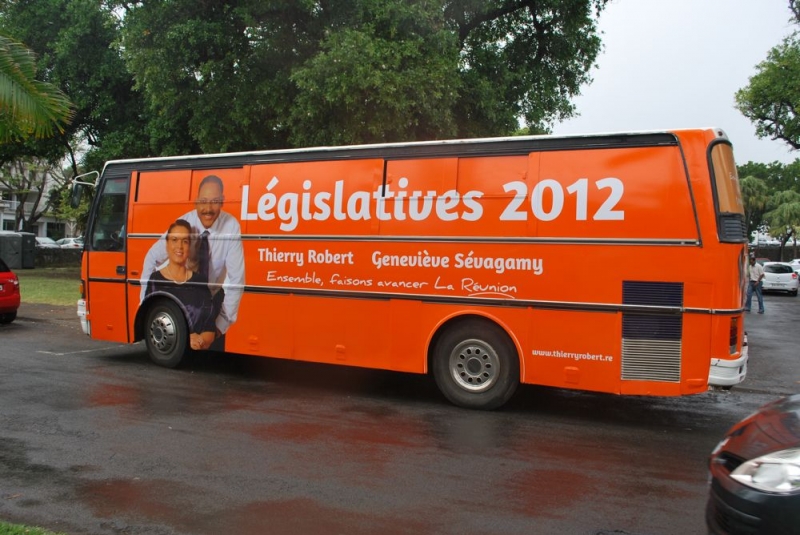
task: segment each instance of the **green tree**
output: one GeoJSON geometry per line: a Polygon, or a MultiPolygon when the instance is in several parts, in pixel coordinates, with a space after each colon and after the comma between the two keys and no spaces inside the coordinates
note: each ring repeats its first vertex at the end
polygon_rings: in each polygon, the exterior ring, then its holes
{"type": "Polygon", "coordinates": [[[531,130],[542,131],[575,113],[571,100],[590,79],[588,74],[602,46],[595,21],[608,0],[297,0],[245,0],[221,2],[196,2],[192,0],[167,0],[159,2],[116,2],[116,8],[123,10],[122,50],[147,104],[150,118],[147,131],[151,148],[160,155],[381,141],[396,141],[511,134],[519,128],[520,118],[531,130]]]}
{"type": "Polygon", "coordinates": [[[23,140],[30,137],[41,138],[52,136],[56,131],[63,132],[64,126],[72,116],[69,99],[60,91],[50,84],[36,79],[36,68],[35,55],[21,43],[6,36],[0,35],[0,143],[7,143],[13,140],[23,140]]]}
{"type": "Polygon", "coordinates": [[[22,158],[0,166],[0,185],[6,191],[16,194],[18,201],[15,211],[15,228],[28,232],[32,231],[37,221],[44,215],[51,212],[59,199],[60,195],[48,195],[52,189],[58,190],[65,185],[65,179],[56,172],[56,168],[48,161],[31,158],[22,158]]]}
{"type": "Polygon", "coordinates": [[[796,229],[800,228],[800,193],[791,190],[776,193],[770,200],[769,204],[772,209],[765,216],[771,228],[776,230],[780,233],[781,241],[781,256],[778,258],[783,258],[783,250],[788,240],[792,237],[796,237],[796,229]]]}
{"type": "Polygon", "coordinates": [[[133,90],[134,82],[122,59],[117,43],[120,20],[100,0],[0,0],[0,30],[23,41],[39,56],[38,65],[40,72],[46,73],[46,81],[61,89],[73,101],[75,114],[71,123],[53,138],[36,142],[12,143],[0,147],[0,164],[27,157],[34,157],[56,162],[66,156],[73,174],[79,174],[82,163],[98,168],[107,159],[151,155],[145,128],[147,121],[142,96],[133,90]]]}
{"type": "MultiPolygon", "coordinates": [[[[800,148],[800,117],[797,112],[800,108],[800,41],[796,32],[769,51],[767,59],[756,66],[756,74],[749,79],[749,84],[735,93],[736,108],[755,125],[758,138],[768,138],[784,141],[794,149],[800,148]]],[[[789,6],[795,24],[800,23],[800,2],[796,0],[789,0],[789,6]]]]}
{"type": "Polygon", "coordinates": [[[745,220],[747,224],[747,231],[748,235],[762,224],[763,220],[764,211],[769,200],[769,190],[766,183],[761,179],[754,176],[747,176],[740,180],[740,186],[742,194],[745,211],[745,220]]]}
{"type": "Polygon", "coordinates": [[[735,96],[736,106],[740,112],[753,122],[756,128],[756,135],[760,138],[767,138],[784,141],[794,149],[800,148],[800,117],[797,112],[800,108],[800,43],[795,37],[790,37],[770,51],[766,60],[757,66],[757,73],[750,78],[748,86],[738,91],[735,96]]]}
{"type": "Polygon", "coordinates": [[[749,162],[745,164],[737,166],[737,170],[740,177],[752,176],[761,180],[767,185],[770,194],[781,191],[788,190],[792,190],[800,193],[800,160],[796,160],[788,164],[784,164],[780,162],[764,163],[749,162]]]}

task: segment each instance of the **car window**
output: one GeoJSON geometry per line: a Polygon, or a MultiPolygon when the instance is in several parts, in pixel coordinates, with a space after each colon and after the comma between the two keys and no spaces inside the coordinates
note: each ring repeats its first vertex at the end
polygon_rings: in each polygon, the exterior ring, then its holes
{"type": "Polygon", "coordinates": [[[9,272],[10,270],[3,260],[1,258],[0,260],[0,272],[9,272]]]}
{"type": "Polygon", "coordinates": [[[793,273],[792,267],[785,265],[764,265],[765,272],[778,274],[793,273]]]}

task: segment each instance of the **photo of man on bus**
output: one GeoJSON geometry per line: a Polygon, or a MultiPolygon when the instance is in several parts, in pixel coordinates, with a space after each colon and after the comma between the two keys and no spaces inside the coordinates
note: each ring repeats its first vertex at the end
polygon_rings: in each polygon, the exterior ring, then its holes
{"type": "MultiPolygon", "coordinates": [[[[224,199],[224,188],[222,179],[215,175],[207,175],[200,182],[195,200],[195,209],[178,218],[187,221],[198,238],[190,250],[190,259],[196,263],[199,277],[208,281],[208,288],[213,298],[214,310],[218,312],[215,319],[214,339],[205,349],[224,351],[225,345],[225,334],[237,318],[238,310],[244,287],[244,259],[240,224],[234,216],[222,210],[224,199]]],[[[154,272],[163,267],[168,258],[165,234],[153,245],[145,256],[142,273],[142,302],[147,294],[147,283],[154,272]]]]}
{"type": "Polygon", "coordinates": [[[190,257],[193,242],[198,238],[189,223],[182,219],[177,219],[169,228],[166,235],[165,246],[168,262],[150,275],[146,288],[145,295],[169,293],[183,304],[186,311],[190,336],[190,347],[195,350],[209,349],[216,337],[215,321],[217,314],[211,293],[208,287],[208,280],[192,268],[190,257]]]}

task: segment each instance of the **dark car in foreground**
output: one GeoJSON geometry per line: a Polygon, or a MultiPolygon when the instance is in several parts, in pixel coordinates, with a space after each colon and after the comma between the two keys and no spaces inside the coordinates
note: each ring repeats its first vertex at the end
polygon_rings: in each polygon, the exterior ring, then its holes
{"type": "Polygon", "coordinates": [[[800,395],[793,395],[768,404],[734,426],[711,454],[709,465],[711,479],[706,512],[706,521],[710,534],[739,535],[800,535],[800,395]]]}
{"type": "Polygon", "coordinates": [[[0,261],[0,324],[11,323],[16,317],[20,302],[20,297],[19,282],[17,277],[1,258],[0,261]]]}

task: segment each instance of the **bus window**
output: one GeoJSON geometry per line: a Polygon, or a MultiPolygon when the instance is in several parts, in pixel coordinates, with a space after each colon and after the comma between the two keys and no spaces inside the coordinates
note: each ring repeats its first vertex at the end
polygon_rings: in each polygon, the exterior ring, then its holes
{"type": "Polygon", "coordinates": [[[740,191],[738,174],[733,157],[732,147],[728,143],[719,142],[712,146],[710,155],[712,171],[712,178],[718,218],[718,231],[721,242],[741,242],[746,241],[746,223],[744,219],[744,206],[740,191]]]}
{"type": "Polygon", "coordinates": [[[96,251],[123,251],[125,243],[125,222],[128,176],[108,179],[104,184],[97,207],[96,218],[92,231],[90,244],[92,249],[96,251]]]}

